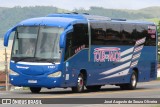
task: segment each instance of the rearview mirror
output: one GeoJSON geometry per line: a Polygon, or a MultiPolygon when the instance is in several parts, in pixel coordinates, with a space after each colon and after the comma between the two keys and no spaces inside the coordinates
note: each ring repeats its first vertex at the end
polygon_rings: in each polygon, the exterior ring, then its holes
{"type": "Polygon", "coordinates": [[[6,46],[7,48],[8,44],[9,38],[12,32],[15,31],[17,26],[14,27],[8,30],[4,36],[4,46],[6,46]]]}

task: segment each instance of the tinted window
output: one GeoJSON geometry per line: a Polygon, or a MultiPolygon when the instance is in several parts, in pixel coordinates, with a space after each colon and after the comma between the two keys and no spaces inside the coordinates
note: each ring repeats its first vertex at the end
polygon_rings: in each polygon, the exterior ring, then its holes
{"type": "Polygon", "coordinates": [[[123,45],[133,45],[137,42],[136,41],[141,39],[145,37],[146,37],[146,41],[145,41],[144,45],[150,46],[152,45],[156,45],[156,30],[155,26],[153,26],[145,24],[123,24],[122,27],[123,45]]]}
{"type": "Polygon", "coordinates": [[[72,27],[74,27],[73,36],[73,44],[75,48],[75,49],[81,47],[79,46],[85,45],[85,48],[88,48],[89,44],[88,28],[87,24],[77,24],[72,27]]]}
{"type": "Polygon", "coordinates": [[[124,45],[134,45],[135,44],[137,39],[136,30],[136,25],[132,24],[122,24],[122,28],[121,31],[122,29],[121,34],[121,39],[123,43],[121,44],[124,45]]]}
{"type": "Polygon", "coordinates": [[[67,34],[66,42],[65,55],[65,60],[72,56],[74,53],[74,51],[72,49],[73,45],[72,47],[73,42],[73,38],[71,37],[73,37],[73,33],[68,33],[70,34],[67,34]]]}
{"type": "Polygon", "coordinates": [[[121,37],[120,33],[121,29],[121,24],[119,23],[109,23],[103,22],[105,23],[91,23],[91,44],[94,45],[116,45],[121,44],[121,39],[120,41],[121,37]]]}
{"type": "Polygon", "coordinates": [[[73,28],[73,32],[69,33],[66,38],[66,43],[65,56],[65,60],[67,60],[67,59],[80,51],[85,48],[88,48],[89,44],[88,29],[88,28],[87,24],[77,24],[73,26],[74,30],[73,28]]]}
{"type": "Polygon", "coordinates": [[[91,44],[94,45],[135,45],[137,40],[139,40],[145,37],[146,37],[146,41],[145,41],[144,45],[153,46],[151,45],[156,45],[156,27],[152,25],[142,24],[123,23],[112,22],[108,22],[100,23],[92,22],[91,25],[91,44]]]}
{"type": "Polygon", "coordinates": [[[106,27],[107,25],[106,34],[106,41],[107,39],[106,44],[109,45],[121,45],[122,43],[121,37],[122,39],[121,30],[121,23],[107,23],[106,27]]]}
{"type": "Polygon", "coordinates": [[[106,24],[104,23],[91,23],[91,44],[94,45],[105,45],[106,31],[106,24]]]}
{"type": "Polygon", "coordinates": [[[140,24],[136,26],[137,36],[136,35],[137,39],[136,37],[137,40],[142,38],[145,37],[146,37],[146,40],[145,45],[150,46],[156,45],[156,27],[152,25],[143,25],[141,24],[140,26],[140,24]]]}

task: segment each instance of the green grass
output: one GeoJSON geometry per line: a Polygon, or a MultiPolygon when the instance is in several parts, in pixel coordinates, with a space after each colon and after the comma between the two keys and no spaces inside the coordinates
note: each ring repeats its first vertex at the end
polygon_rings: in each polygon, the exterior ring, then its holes
{"type": "Polygon", "coordinates": [[[160,18],[154,18],[150,19],[145,19],[148,21],[153,22],[158,25],[158,23],[160,20],[160,18]]]}
{"type": "Polygon", "coordinates": [[[153,107],[160,107],[160,105],[156,105],[154,106],[150,106],[153,107]]]}
{"type": "Polygon", "coordinates": [[[157,80],[160,80],[160,77],[157,77],[157,80]]]}

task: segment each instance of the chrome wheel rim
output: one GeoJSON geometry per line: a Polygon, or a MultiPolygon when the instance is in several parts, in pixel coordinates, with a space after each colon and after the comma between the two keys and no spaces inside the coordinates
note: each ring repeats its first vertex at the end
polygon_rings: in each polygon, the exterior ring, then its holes
{"type": "Polygon", "coordinates": [[[83,85],[83,79],[80,75],[78,78],[78,86],[80,90],[82,89],[83,85]]]}
{"type": "Polygon", "coordinates": [[[135,87],[136,85],[136,81],[137,83],[136,78],[136,76],[134,75],[133,74],[131,80],[132,78],[132,86],[135,87]]]}

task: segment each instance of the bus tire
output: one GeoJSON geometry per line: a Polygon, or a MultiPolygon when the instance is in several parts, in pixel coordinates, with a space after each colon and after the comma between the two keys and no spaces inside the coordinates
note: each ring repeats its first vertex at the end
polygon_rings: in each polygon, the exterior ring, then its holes
{"type": "Polygon", "coordinates": [[[96,85],[94,86],[86,86],[87,89],[93,91],[99,91],[101,89],[101,85],[96,85]]]}
{"type": "Polygon", "coordinates": [[[137,83],[137,73],[134,71],[131,76],[130,81],[130,83],[126,84],[121,84],[120,87],[121,89],[126,90],[132,90],[136,89],[137,83]]]}
{"type": "Polygon", "coordinates": [[[30,91],[33,93],[39,93],[41,91],[41,87],[30,87],[30,91]]]}
{"type": "Polygon", "coordinates": [[[84,90],[84,85],[85,81],[84,83],[84,77],[82,73],[80,73],[77,80],[77,86],[76,87],[72,87],[72,91],[78,93],[85,91],[84,90]]]}

